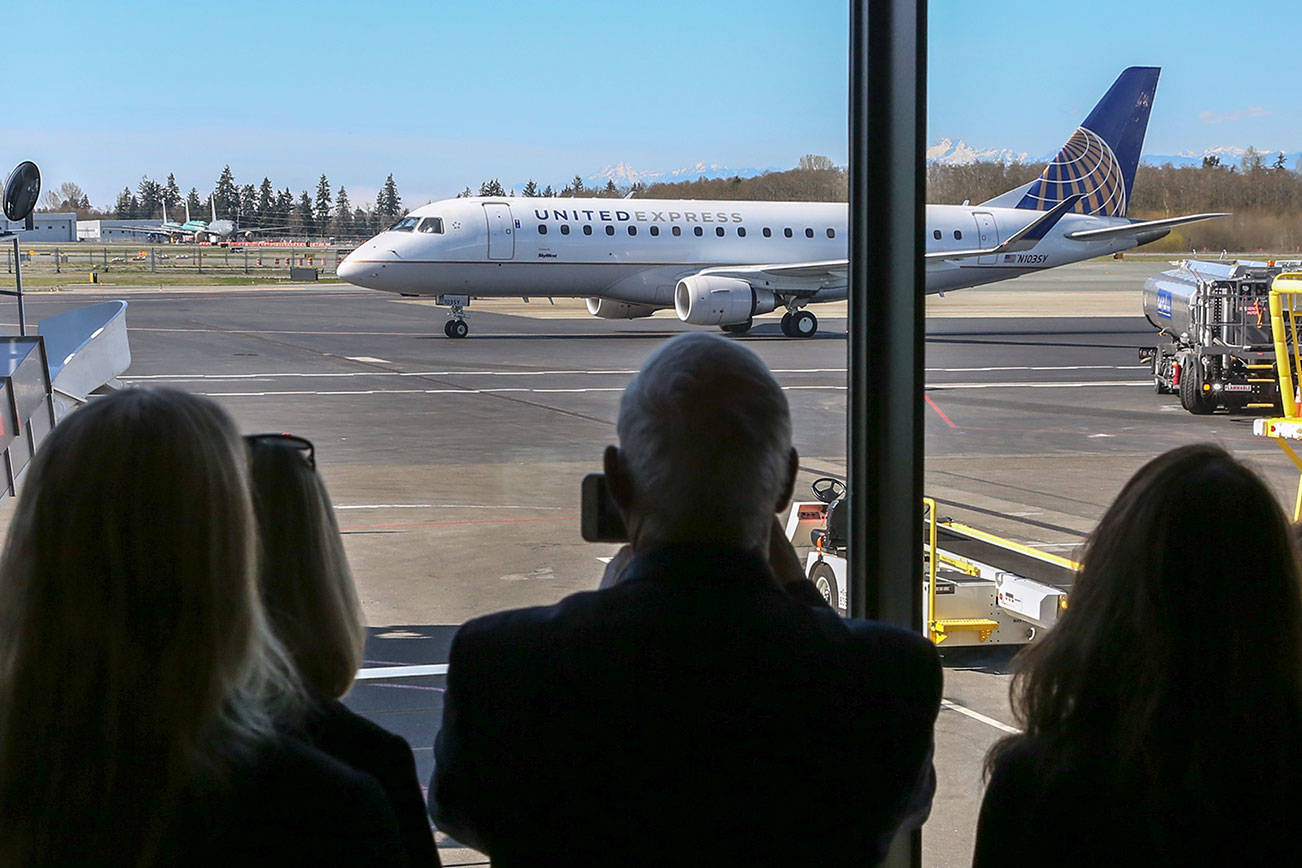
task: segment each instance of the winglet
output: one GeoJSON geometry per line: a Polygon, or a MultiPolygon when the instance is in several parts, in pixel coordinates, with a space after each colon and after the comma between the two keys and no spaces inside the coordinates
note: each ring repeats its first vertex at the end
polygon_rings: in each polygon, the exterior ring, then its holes
{"type": "Polygon", "coordinates": [[[1084,197],[1075,209],[1080,213],[1100,216],[1125,217],[1160,72],[1159,67],[1131,67],[1123,71],[1094,109],[1032,185],[1016,207],[1034,210],[1048,210],[1072,193],[1080,193],[1084,197]]]}

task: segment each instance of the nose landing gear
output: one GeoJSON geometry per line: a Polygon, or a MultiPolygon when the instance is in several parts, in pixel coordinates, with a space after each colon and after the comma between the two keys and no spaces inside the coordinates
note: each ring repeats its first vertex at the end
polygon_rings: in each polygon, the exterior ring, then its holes
{"type": "Polygon", "coordinates": [[[450,309],[450,315],[444,327],[445,335],[450,338],[464,338],[468,335],[469,329],[464,317],[464,310],[470,300],[468,296],[445,296],[437,297],[436,303],[447,305],[450,309]]]}

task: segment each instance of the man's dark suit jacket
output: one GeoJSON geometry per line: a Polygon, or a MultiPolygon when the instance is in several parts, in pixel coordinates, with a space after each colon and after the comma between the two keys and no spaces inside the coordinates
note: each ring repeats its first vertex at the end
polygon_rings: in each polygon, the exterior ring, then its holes
{"type": "Polygon", "coordinates": [[[443,831],[490,854],[495,865],[767,864],[872,865],[903,819],[922,820],[934,786],[929,754],[942,685],[935,648],[917,633],[863,621],[840,619],[831,609],[798,600],[773,584],[766,563],[750,553],[697,547],[665,548],[635,557],[618,585],[570,596],[554,606],[504,612],[469,621],[454,638],[429,803],[431,815],[443,831]]]}

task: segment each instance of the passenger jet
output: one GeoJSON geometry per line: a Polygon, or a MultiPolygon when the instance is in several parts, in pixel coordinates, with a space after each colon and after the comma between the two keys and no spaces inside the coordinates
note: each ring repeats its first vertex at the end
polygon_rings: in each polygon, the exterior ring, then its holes
{"type": "MultiPolygon", "coordinates": [[[[451,310],[444,332],[451,338],[468,334],[463,311],[473,297],[586,296],[588,311],[602,318],[639,318],[670,307],[684,323],[719,326],[726,332],[746,332],[754,316],[785,308],[781,330],[790,337],[810,337],[818,330],[817,318],[806,305],[847,299],[847,203],[472,197],[435,202],[416,209],[352,252],[338,267],[339,278],[360,286],[409,295],[431,296],[451,310]]],[[[931,205],[926,206],[926,293],[931,294],[989,283],[1137,247],[1165,236],[1176,225],[1223,215],[1199,214],[1141,222],[1125,218],[1160,70],[1154,67],[1127,68],[1037,179],[977,206],[931,205]]]]}

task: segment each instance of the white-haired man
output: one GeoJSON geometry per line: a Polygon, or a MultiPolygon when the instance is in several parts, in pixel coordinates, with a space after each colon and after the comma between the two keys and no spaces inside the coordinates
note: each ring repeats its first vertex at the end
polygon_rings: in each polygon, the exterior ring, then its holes
{"type": "Polygon", "coordinates": [[[552,606],[498,613],[464,624],[453,642],[429,811],[442,830],[487,852],[495,865],[824,865],[874,865],[902,823],[924,819],[934,784],[929,754],[940,697],[940,669],[934,649],[917,633],[837,617],[808,584],[775,516],[790,500],[798,464],[785,395],[758,357],[734,341],[698,333],[672,339],[654,353],[622,396],[617,429],[620,445],[606,447],[604,462],[609,485],[629,532],[629,544],[596,591],[575,594],[552,606]]]}

